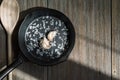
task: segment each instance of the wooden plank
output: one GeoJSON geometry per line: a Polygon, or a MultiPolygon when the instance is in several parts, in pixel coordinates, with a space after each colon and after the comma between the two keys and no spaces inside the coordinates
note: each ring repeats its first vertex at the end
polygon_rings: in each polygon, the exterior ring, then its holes
{"type": "MultiPolygon", "coordinates": [[[[47,67],[42,67],[38,65],[35,65],[31,63],[23,63],[23,64],[13,71],[13,79],[11,80],[47,80],[47,67]]],[[[24,17],[21,15],[24,15],[29,12],[25,11],[27,10],[30,8],[35,7],[46,7],[47,5],[47,0],[17,0],[20,6],[21,11],[23,11],[25,12],[21,12],[21,14],[20,19],[24,17]]],[[[15,55],[18,55],[18,51],[16,51],[20,49],[16,49],[15,45],[16,47],[17,45],[18,47],[17,42],[15,42],[17,40],[12,40],[14,41],[14,44],[13,44],[15,48],[14,47],[15,53],[15,55]]],[[[21,21],[20,20],[17,27],[16,25],[16,28],[14,32],[16,35],[12,35],[18,37],[16,36],[17,34],[18,30],[18,28],[20,25],[21,21]]]]}
{"type": "MultiPolygon", "coordinates": [[[[7,53],[6,55],[7,49],[7,48],[6,44],[7,46],[6,42],[7,44],[6,38],[7,36],[4,29],[3,30],[3,26],[1,24],[2,24],[0,20],[0,70],[1,72],[5,67],[6,69],[7,63],[7,53]]],[[[0,0],[0,5],[2,1],[3,0],[0,0]]],[[[4,78],[4,80],[7,80],[7,78],[4,78]]]]}
{"type": "MultiPolygon", "coordinates": [[[[7,50],[6,45],[6,35],[5,30],[4,30],[2,25],[1,24],[0,22],[0,71],[4,69],[5,68],[7,64],[7,61],[6,58],[7,60],[6,56],[7,58],[6,53],[7,50]]],[[[6,80],[5,78],[4,80],[6,80]]]]}
{"type": "Polygon", "coordinates": [[[120,0],[112,0],[112,76],[117,78],[120,79],[120,4],[119,6],[120,0]]]}
{"type": "Polygon", "coordinates": [[[6,64],[6,35],[4,30],[1,25],[0,23],[0,69],[4,67],[6,64]]]}
{"type": "Polygon", "coordinates": [[[76,32],[76,43],[74,48],[70,55],[68,60],[65,62],[55,66],[51,67],[49,67],[48,72],[48,80],[111,80],[111,1],[109,0],[49,0],[48,3],[48,7],[51,8],[56,9],[62,12],[69,17],[73,24],[76,32]]]}

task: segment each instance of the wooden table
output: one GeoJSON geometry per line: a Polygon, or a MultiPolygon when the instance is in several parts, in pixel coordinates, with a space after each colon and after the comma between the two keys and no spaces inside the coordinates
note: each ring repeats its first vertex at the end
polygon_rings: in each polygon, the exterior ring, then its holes
{"type": "Polygon", "coordinates": [[[4,31],[2,24],[1,26],[1,21],[0,24],[0,71],[2,71],[6,66],[7,62],[7,58],[6,55],[7,57],[6,51],[7,53],[6,42],[6,36],[5,29],[4,31]]]}
{"type": "Polygon", "coordinates": [[[76,32],[76,41],[75,46],[69,57],[69,59],[65,62],[58,65],[53,66],[49,67],[45,67],[37,65],[30,63],[25,63],[23,64],[13,71],[13,79],[11,80],[120,80],[120,29],[120,4],[120,0],[17,0],[20,6],[21,12],[33,7],[46,7],[58,10],[64,13],[65,15],[69,17],[73,24],[76,32]]]}

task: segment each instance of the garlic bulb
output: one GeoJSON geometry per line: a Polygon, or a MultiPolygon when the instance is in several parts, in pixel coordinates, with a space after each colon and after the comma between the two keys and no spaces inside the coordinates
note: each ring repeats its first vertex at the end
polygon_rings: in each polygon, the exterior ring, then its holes
{"type": "Polygon", "coordinates": [[[53,41],[53,40],[56,35],[58,31],[50,31],[47,36],[47,37],[49,41],[53,41]]]}
{"type": "Polygon", "coordinates": [[[58,31],[50,31],[47,36],[47,37],[46,39],[45,35],[43,39],[41,39],[40,44],[44,49],[50,49],[51,48],[50,41],[54,41],[53,40],[56,35],[58,31]],[[48,38],[48,39],[47,40],[47,38],[48,38]]]}
{"type": "Polygon", "coordinates": [[[41,46],[45,49],[50,49],[51,47],[49,39],[48,41],[46,37],[45,37],[41,40],[40,45],[43,45],[41,46]]]}

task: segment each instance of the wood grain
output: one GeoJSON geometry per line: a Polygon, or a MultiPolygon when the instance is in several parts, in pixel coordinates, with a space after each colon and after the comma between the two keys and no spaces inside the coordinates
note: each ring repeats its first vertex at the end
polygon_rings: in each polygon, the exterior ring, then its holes
{"type": "Polygon", "coordinates": [[[13,72],[13,80],[120,80],[120,60],[119,56],[120,57],[119,53],[120,53],[119,47],[120,39],[119,35],[120,29],[120,22],[119,24],[120,18],[119,20],[120,14],[120,4],[119,6],[120,1],[118,0],[48,0],[48,3],[47,0],[18,0],[18,1],[20,5],[21,11],[27,10],[29,8],[38,6],[45,7],[48,5],[49,8],[52,8],[58,10],[62,12],[67,16],[69,17],[73,24],[76,32],[76,41],[75,46],[69,57],[69,58],[66,62],[50,67],[43,67],[39,66],[29,63],[25,63],[23,64],[13,72]],[[111,6],[112,8],[112,17],[111,14],[111,6]],[[112,18],[112,24],[111,21],[111,16],[112,18]]]}
{"type": "Polygon", "coordinates": [[[4,27],[8,34],[11,34],[12,33],[15,26],[16,24],[17,19],[18,21],[19,15],[19,7],[17,2],[15,1],[17,0],[13,0],[7,1],[9,0],[3,0],[2,4],[1,5],[1,21],[4,26],[4,27]],[[12,1],[13,1],[13,2],[12,3],[12,1]]]}
{"type": "Polygon", "coordinates": [[[119,6],[120,0],[112,0],[112,76],[117,78],[120,79],[120,4],[119,6]]]}
{"type": "MultiPolygon", "coordinates": [[[[7,57],[6,50],[7,50],[6,45],[6,35],[5,30],[4,30],[2,25],[0,23],[0,71],[4,69],[5,68],[7,64],[7,59],[6,61],[7,57]]],[[[5,78],[4,80],[6,80],[5,78]]]]}
{"type": "MultiPolygon", "coordinates": [[[[11,80],[47,80],[47,67],[42,67],[38,65],[35,65],[31,63],[23,63],[23,64],[13,71],[13,79],[11,80]]],[[[17,0],[20,6],[21,14],[26,13],[26,10],[33,7],[43,7],[47,6],[47,0],[17,0]]],[[[16,48],[19,46],[15,45],[16,44],[12,44],[16,46],[15,47],[14,50],[15,48],[16,50],[15,51],[15,55],[18,55],[18,50],[17,52],[18,48],[17,50],[16,48]]],[[[15,31],[17,36],[17,33],[18,29],[20,25],[20,24],[19,22],[18,24],[19,24],[18,26],[17,25],[15,30],[14,33],[15,31]]],[[[16,39],[15,37],[14,42],[15,43],[16,39]]],[[[13,35],[13,39],[14,37],[16,35],[13,35]]],[[[20,18],[22,17],[24,16],[20,16],[20,18]]]]}
{"type": "Polygon", "coordinates": [[[69,57],[68,61],[52,67],[49,67],[48,72],[48,80],[111,80],[111,4],[110,6],[111,2],[110,0],[49,0],[48,3],[48,7],[51,8],[56,9],[62,12],[69,17],[73,24],[76,32],[76,43],[74,49],[71,53],[70,57],[69,57]]]}

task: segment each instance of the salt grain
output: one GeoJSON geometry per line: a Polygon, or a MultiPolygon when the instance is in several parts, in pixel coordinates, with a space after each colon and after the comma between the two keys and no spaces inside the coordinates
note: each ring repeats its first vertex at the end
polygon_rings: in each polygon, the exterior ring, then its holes
{"type": "Polygon", "coordinates": [[[60,20],[54,17],[50,16],[44,16],[40,17],[32,21],[29,25],[26,31],[25,39],[26,41],[27,50],[30,52],[33,52],[31,51],[35,50],[35,53],[31,53],[38,57],[39,56],[43,56],[44,54],[49,57],[49,55],[51,59],[54,59],[60,57],[62,55],[62,51],[66,50],[65,49],[65,45],[69,44],[68,43],[67,38],[68,33],[67,35],[67,30],[68,30],[65,25],[64,22],[63,22],[60,20]],[[51,32],[51,29],[56,31],[56,30],[60,31],[58,32],[55,39],[50,43],[52,47],[55,47],[50,49],[51,50],[46,50],[42,48],[39,46],[37,45],[39,44],[38,40],[39,40],[45,36],[47,32],[48,33],[50,30],[51,32]],[[58,39],[60,40],[57,40],[58,39]],[[35,55],[36,54],[38,55],[35,55]],[[54,55],[55,54],[57,55],[54,55]]]}

